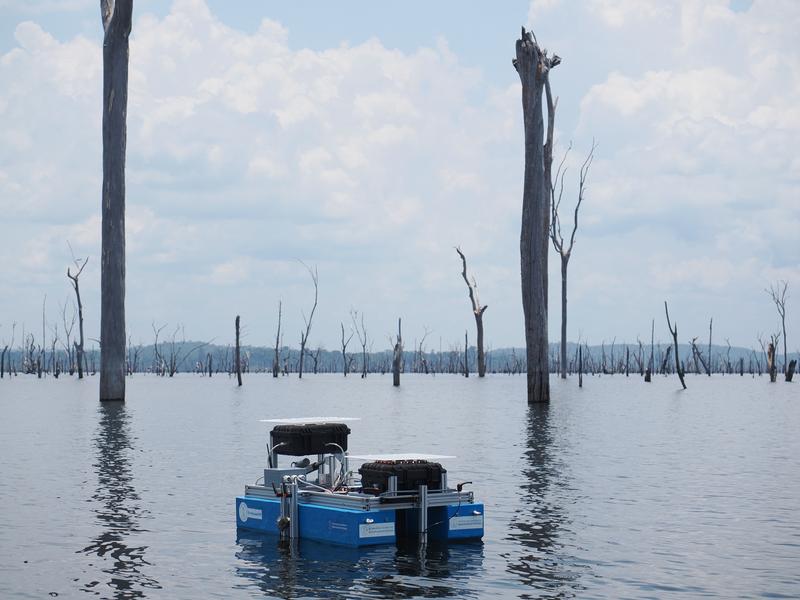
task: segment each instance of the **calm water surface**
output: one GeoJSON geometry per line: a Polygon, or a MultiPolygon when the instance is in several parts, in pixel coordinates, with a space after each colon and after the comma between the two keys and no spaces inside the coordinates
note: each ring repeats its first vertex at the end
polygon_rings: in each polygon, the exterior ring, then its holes
{"type": "Polygon", "coordinates": [[[125,405],[96,402],[96,377],[86,381],[18,378],[0,381],[0,598],[92,597],[109,598],[409,597],[590,598],[800,597],[800,389],[797,384],[768,384],[765,378],[688,377],[689,390],[681,393],[677,380],[659,378],[649,386],[637,378],[589,377],[581,390],[574,381],[552,380],[554,399],[548,407],[527,407],[523,377],[494,376],[485,378],[404,376],[402,389],[393,389],[389,377],[310,376],[302,380],[251,375],[240,390],[226,377],[130,378],[125,405]],[[486,503],[486,534],[483,542],[444,546],[350,550],[302,541],[294,557],[272,537],[236,533],[233,500],[263,467],[268,426],[258,419],[317,415],[362,416],[351,427],[350,450],[363,452],[426,451],[459,456],[447,464],[451,484],[470,479],[478,500],[486,503]]]}

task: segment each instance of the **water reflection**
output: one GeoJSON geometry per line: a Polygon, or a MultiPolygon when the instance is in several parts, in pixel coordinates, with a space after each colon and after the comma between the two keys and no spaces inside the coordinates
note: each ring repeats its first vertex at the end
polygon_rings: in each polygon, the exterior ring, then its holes
{"type": "Polygon", "coordinates": [[[567,484],[563,467],[554,457],[554,438],[549,404],[534,404],[529,407],[527,418],[526,447],[523,457],[521,510],[512,521],[509,537],[521,546],[520,551],[509,557],[507,570],[533,589],[529,592],[523,592],[519,597],[562,598],[574,597],[582,588],[579,579],[583,570],[562,552],[566,544],[560,540],[569,524],[567,514],[564,509],[567,484]]]}
{"type": "Polygon", "coordinates": [[[469,578],[480,576],[483,559],[483,544],[479,542],[450,544],[430,544],[423,550],[414,545],[390,545],[361,549],[341,547],[309,541],[301,541],[296,552],[279,543],[277,536],[241,530],[236,537],[240,548],[236,555],[240,562],[236,569],[237,575],[249,580],[240,587],[256,587],[266,594],[284,598],[308,597],[345,598],[361,597],[380,598],[416,598],[477,597],[479,593],[470,589],[469,578]]]}
{"type": "Polygon", "coordinates": [[[99,410],[99,421],[94,440],[96,459],[93,465],[97,478],[97,487],[91,499],[95,505],[95,522],[101,530],[90,544],[80,551],[88,555],[95,555],[101,559],[100,571],[108,577],[107,582],[93,580],[82,585],[83,591],[118,599],[144,598],[146,589],[161,589],[159,583],[145,574],[142,569],[150,564],[145,559],[146,546],[136,546],[130,543],[130,537],[145,530],[140,529],[139,521],[143,514],[133,480],[130,455],[132,451],[132,442],[129,423],[130,417],[123,402],[101,402],[99,410]]]}

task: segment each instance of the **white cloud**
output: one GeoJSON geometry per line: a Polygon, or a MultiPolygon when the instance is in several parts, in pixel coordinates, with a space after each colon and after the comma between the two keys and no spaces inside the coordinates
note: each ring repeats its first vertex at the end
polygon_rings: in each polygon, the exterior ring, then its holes
{"type": "MultiPolygon", "coordinates": [[[[308,299],[309,283],[296,258],[321,266],[320,339],[335,339],[338,321],[351,305],[364,311],[377,329],[401,314],[405,322],[431,324],[447,341],[471,322],[452,308],[465,304],[454,245],[462,244],[489,306],[490,339],[497,345],[521,342],[517,262],[522,169],[522,126],[518,82],[508,62],[489,78],[464,64],[443,39],[428,47],[394,49],[373,37],[362,43],[308,49],[278,22],[264,18],[253,32],[227,26],[199,0],[178,0],[164,16],[136,14],[131,45],[128,147],[128,299],[130,328],[147,333],[151,320],[182,322],[205,338],[220,334],[233,310],[271,330],[263,309],[283,298],[290,323],[308,299]]],[[[743,338],[754,327],[741,318],[761,297],[766,278],[783,274],[795,285],[800,163],[794,147],[800,136],[800,59],[795,39],[800,13],[792,2],[756,3],[745,12],[732,12],[726,2],[631,2],[604,0],[582,5],[546,0],[530,5],[539,39],[565,58],[552,77],[560,102],[557,123],[559,148],[574,140],[565,207],[574,202],[574,175],[593,135],[599,140],[570,271],[571,338],[580,329],[592,339],[638,326],[669,291],[671,306],[724,305],[743,338]]],[[[99,240],[101,48],[98,41],[78,35],[60,38],[41,25],[25,21],[0,59],[0,213],[4,215],[0,255],[24,257],[9,263],[0,287],[0,313],[22,321],[34,295],[64,293],[69,238],[78,255],[91,255],[96,270],[87,272],[87,301],[96,308],[99,240]]],[[[553,263],[551,302],[558,297],[558,270],[553,263]]],[[[263,342],[267,335],[254,328],[252,342],[263,342]]]]}

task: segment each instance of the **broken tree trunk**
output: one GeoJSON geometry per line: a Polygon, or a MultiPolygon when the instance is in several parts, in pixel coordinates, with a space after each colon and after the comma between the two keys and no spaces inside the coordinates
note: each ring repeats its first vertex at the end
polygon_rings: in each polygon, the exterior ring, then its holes
{"type": "Polygon", "coordinates": [[[468,277],[466,260],[465,256],[458,246],[456,250],[462,261],[462,276],[468,287],[473,313],[476,322],[477,334],[477,368],[479,377],[484,377],[486,370],[485,357],[483,344],[484,332],[482,317],[488,306],[481,306],[478,296],[477,288],[477,284],[473,276],[471,283],[468,277]]]}
{"type": "Polygon", "coordinates": [[[101,264],[101,317],[100,332],[101,360],[99,392],[100,400],[125,400],[125,345],[126,341],[125,322],[125,171],[129,44],[132,15],[132,0],[101,0],[101,11],[104,30],[103,55],[103,114],[102,123],[103,157],[101,264]]]}
{"type": "Polygon", "coordinates": [[[403,350],[401,330],[401,318],[398,318],[398,328],[397,339],[394,348],[392,368],[393,376],[393,387],[400,387],[400,374],[403,350]]]}
{"type": "Polygon", "coordinates": [[[465,335],[464,358],[464,368],[463,375],[468,378],[469,376],[468,348],[468,333],[465,329],[465,335]]]}
{"type": "Polygon", "coordinates": [[[240,349],[240,317],[238,314],[235,319],[235,349],[234,354],[235,370],[237,377],[237,382],[238,386],[242,386],[241,366],[240,349]]]}
{"type": "Polygon", "coordinates": [[[767,368],[770,378],[770,382],[775,382],[777,377],[777,367],[775,359],[776,349],[774,342],[770,342],[767,351],[767,368]]]}
{"type": "Polygon", "coordinates": [[[550,57],[539,46],[533,35],[523,28],[520,39],[516,41],[516,59],[512,62],[521,79],[525,142],[525,161],[520,246],[522,300],[524,316],[527,359],[527,397],[529,403],[550,402],[548,353],[548,248],[550,224],[550,195],[553,135],[555,111],[549,84],[549,71],[561,62],[557,54],[550,57]],[[546,91],[548,107],[547,138],[543,146],[544,130],[542,91],[546,91]]]}
{"type": "Polygon", "coordinates": [[[281,328],[282,306],[282,301],[279,301],[278,323],[276,337],[273,360],[272,371],[273,378],[277,378],[280,371],[280,350],[281,328]]]}
{"type": "Polygon", "coordinates": [[[789,363],[786,371],[785,378],[785,382],[792,382],[793,377],[797,364],[797,359],[792,359],[789,363]]]}
{"type": "Polygon", "coordinates": [[[687,389],[684,379],[684,373],[680,361],[678,347],[678,341],[677,322],[673,326],[670,322],[667,303],[665,300],[665,310],[668,327],[672,335],[674,344],[674,351],[676,371],[680,380],[683,389],[687,389]]]}

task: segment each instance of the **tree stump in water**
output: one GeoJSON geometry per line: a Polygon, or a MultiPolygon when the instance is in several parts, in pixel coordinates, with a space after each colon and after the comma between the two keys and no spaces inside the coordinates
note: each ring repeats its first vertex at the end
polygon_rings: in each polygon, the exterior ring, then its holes
{"type": "Polygon", "coordinates": [[[794,359],[789,362],[785,376],[785,382],[792,382],[793,376],[797,365],[797,361],[798,360],[794,359]]]}

